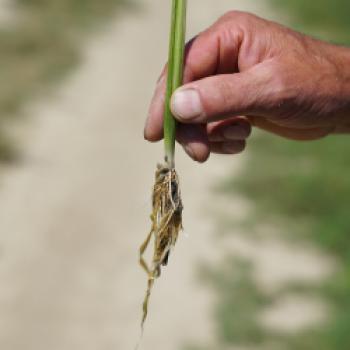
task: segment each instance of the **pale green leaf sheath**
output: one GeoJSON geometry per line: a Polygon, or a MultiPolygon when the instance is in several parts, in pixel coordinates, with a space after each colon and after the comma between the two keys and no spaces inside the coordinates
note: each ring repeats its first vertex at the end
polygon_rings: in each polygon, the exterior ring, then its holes
{"type": "Polygon", "coordinates": [[[186,20],[186,14],[187,0],[172,0],[172,9],[169,52],[168,67],[168,75],[167,82],[166,99],[164,115],[164,132],[165,160],[169,168],[174,168],[175,143],[176,133],[176,121],[171,112],[170,103],[171,97],[175,90],[182,85],[183,79],[184,54],[185,44],[186,20]]]}

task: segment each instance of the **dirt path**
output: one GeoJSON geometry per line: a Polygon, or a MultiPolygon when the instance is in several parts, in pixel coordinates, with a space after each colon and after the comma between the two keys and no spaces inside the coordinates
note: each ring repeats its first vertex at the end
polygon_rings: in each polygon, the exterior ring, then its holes
{"type": "MultiPolygon", "coordinates": [[[[86,49],[84,65],[65,84],[52,101],[40,102],[30,108],[31,118],[24,147],[23,162],[7,171],[1,178],[0,207],[0,348],[6,350],[98,350],[132,349],[139,334],[140,305],[145,285],[145,276],[137,265],[137,248],[148,230],[149,199],[155,165],[161,159],[162,145],[147,145],[142,139],[142,129],[149,99],[160,67],[165,60],[167,49],[169,2],[162,0],[144,0],[140,11],[116,20],[107,31],[94,39],[86,49]]],[[[218,174],[222,174],[235,163],[240,166],[240,158],[228,162],[226,158],[216,159],[204,166],[194,165],[180,153],[178,167],[181,174],[185,206],[185,226],[188,239],[181,238],[169,267],[155,289],[143,349],[179,349],[184,341],[208,342],[214,332],[209,315],[210,295],[194,281],[196,261],[212,259],[218,254],[214,251],[211,237],[213,222],[203,214],[202,206],[213,200],[208,189],[218,174]]],[[[190,33],[195,33],[230,8],[241,8],[244,1],[193,1],[189,11],[191,16],[190,33]]],[[[249,10],[262,11],[251,4],[249,10]]]]}
{"type": "Polygon", "coordinates": [[[14,4],[10,1],[12,0],[0,0],[0,28],[3,27],[8,26],[11,22],[14,16],[13,5],[14,4]]]}

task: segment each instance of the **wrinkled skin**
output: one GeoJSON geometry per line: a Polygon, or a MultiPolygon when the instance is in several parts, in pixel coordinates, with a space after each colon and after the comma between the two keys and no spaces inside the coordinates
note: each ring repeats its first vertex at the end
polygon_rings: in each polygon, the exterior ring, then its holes
{"type": "MultiPolygon", "coordinates": [[[[186,47],[184,86],[177,90],[172,97],[172,110],[175,116],[181,123],[178,129],[177,139],[184,147],[187,153],[196,161],[203,162],[208,159],[210,153],[233,154],[243,151],[253,126],[289,139],[300,140],[315,140],[334,133],[346,133],[350,131],[350,49],[320,41],[282,26],[247,13],[234,11],[226,14],[210,27],[191,40],[186,47]]],[[[146,139],[153,142],[162,139],[164,99],[167,72],[165,67],[159,79],[149,112],[144,133],[146,139]]]]}

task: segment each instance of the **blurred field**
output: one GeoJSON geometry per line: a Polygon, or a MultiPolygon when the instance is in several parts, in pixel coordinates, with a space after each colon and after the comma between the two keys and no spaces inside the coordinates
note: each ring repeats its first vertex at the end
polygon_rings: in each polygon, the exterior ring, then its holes
{"type": "Polygon", "coordinates": [[[110,19],[122,7],[132,1],[114,0],[15,0],[4,3],[11,13],[11,18],[0,29],[0,74],[2,83],[0,87],[0,161],[9,160],[14,156],[14,150],[10,137],[5,131],[9,119],[17,115],[24,103],[37,96],[49,95],[50,83],[60,81],[66,73],[79,62],[79,53],[83,37],[87,30],[110,19]]]}
{"type": "MultiPolygon", "coordinates": [[[[0,130],[6,131],[9,120],[16,115],[28,115],[27,136],[23,143],[21,162],[2,170],[0,193],[0,348],[6,350],[130,349],[137,343],[145,277],[137,264],[137,248],[149,228],[149,197],[155,165],[161,158],[162,146],[146,145],[142,138],[143,123],[152,90],[167,53],[169,3],[164,0],[138,0],[139,11],[120,13],[125,2],[109,0],[16,0],[9,23],[0,29],[0,72],[7,83],[0,86],[0,130]]],[[[195,165],[179,150],[178,161],[185,207],[185,233],[181,238],[169,266],[155,288],[142,349],[185,349],[226,350],[346,350],[350,341],[350,287],[347,195],[350,191],[346,151],[350,145],[347,137],[335,137],[309,144],[300,144],[257,133],[244,156],[232,159],[217,158],[202,166],[195,165]]],[[[309,3],[273,0],[271,7],[258,0],[189,1],[189,37],[196,34],[227,10],[235,8],[251,11],[270,18],[293,18],[296,28],[336,41],[348,42],[346,10],[349,6],[343,1],[309,3]]],[[[11,159],[13,146],[0,134],[0,159],[11,159]]]]}
{"type": "Polygon", "coordinates": [[[270,0],[272,4],[288,14],[292,19],[294,27],[301,30],[306,31],[320,38],[332,40],[337,43],[348,44],[350,43],[350,31],[349,33],[350,24],[348,15],[350,11],[350,3],[346,0],[324,0],[314,1],[292,0],[270,0]]]}
{"type": "MultiPolygon", "coordinates": [[[[234,179],[228,179],[220,188],[225,197],[231,190],[231,200],[237,196],[237,191],[244,197],[250,200],[250,214],[241,225],[253,239],[261,242],[261,250],[264,242],[272,237],[285,241],[294,251],[295,261],[290,262],[296,269],[300,260],[297,253],[305,247],[313,247],[325,255],[320,261],[333,260],[337,267],[327,278],[316,281],[311,278],[300,281],[291,281],[273,293],[268,293],[254,280],[254,271],[258,268],[251,257],[242,261],[232,260],[226,271],[208,269],[207,274],[214,288],[221,296],[218,300],[216,316],[221,335],[219,344],[224,348],[235,345],[252,346],[259,349],[322,350],[344,350],[349,348],[350,340],[350,238],[349,202],[350,186],[348,152],[350,145],[349,135],[333,136],[321,141],[306,143],[300,143],[284,140],[278,137],[257,132],[249,146],[246,165],[240,175],[234,179]],[[292,307],[280,308],[291,320],[297,311],[300,315],[318,315],[322,309],[326,316],[296,331],[285,329],[280,326],[273,330],[259,321],[266,308],[280,305],[290,296],[297,298],[305,298],[306,303],[296,304],[292,307]],[[236,300],[241,300],[240,309],[228,296],[237,296],[236,300]],[[319,307],[308,309],[315,301],[320,302],[319,307]],[[233,282],[232,275],[237,275],[237,281],[233,282]]],[[[350,3],[345,0],[308,2],[296,0],[271,0],[272,5],[290,18],[290,24],[296,28],[320,38],[324,38],[340,43],[350,43],[350,24],[348,17],[350,3]]],[[[233,221],[226,217],[228,227],[237,227],[237,220],[233,226],[233,221]]],[[[304,262],[304,269],[309,266],[304,262]]]]}

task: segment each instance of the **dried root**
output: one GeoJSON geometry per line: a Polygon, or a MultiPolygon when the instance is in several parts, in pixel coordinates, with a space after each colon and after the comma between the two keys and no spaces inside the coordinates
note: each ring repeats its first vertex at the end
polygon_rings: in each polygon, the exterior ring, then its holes
{"type": "Polygon", "coordinates": [[[180,230],[182,230],[182,204],[178,177],[175,169],[162,165],[158,165],[155,177],[155,183],[153,193],[153,211],[151,215],[152,225],[150,232],[145,241],[140,248],[140,264],[146,272],[148,276],[148,285],[145,299],[143,304],[143,308],[142,329],[148,313],[148,306],[152,288],[156,279],[161,276],[161,267],[167,265],[171,250],[175,245],[180,230]],[[154,252],[151,267],[145,262],[144,254],[151,241],[154,236],[154,252]]]}

